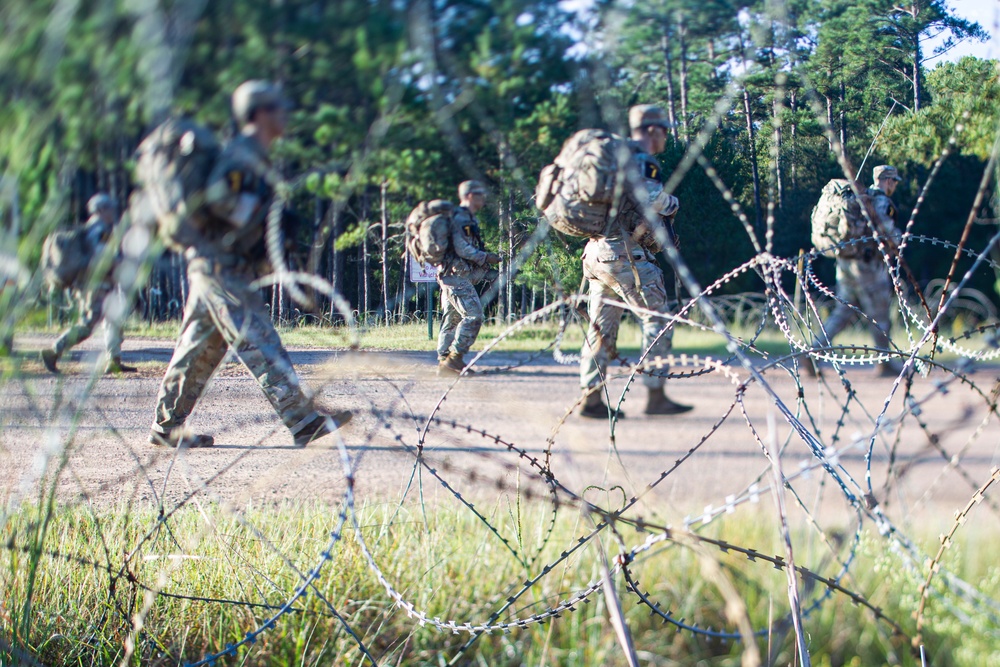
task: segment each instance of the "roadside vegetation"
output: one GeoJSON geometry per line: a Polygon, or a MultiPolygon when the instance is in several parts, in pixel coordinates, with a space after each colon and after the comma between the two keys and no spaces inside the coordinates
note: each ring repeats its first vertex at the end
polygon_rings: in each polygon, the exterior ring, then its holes
{"type": "MultiPolygon", "coordinates": [[[[365,561],[350,521],[332,548],[330,534],[338,525],[339,508],[316,505],[279,504],[232,513],[219,506],[184,506],[163,521],[155,507],[107,508],[61,507],[48,514],[26,504],[7,516],[2,529],[0,635],[14,646],[0,646],[0,663],[17,665],[26,654],[48,665],[118,665],[132,640],[136,651],[126,664],[159,665],[192,663],[240,641],[277,613],[316,565],[323,565],[313,587],[252,644],[217,662],[228,665],[364,665],[366,661],[331,610],[331,606],[356,630],[381,665],[442,665],[469,636],[423,626],[393,602],[365,561]]],[[[508,549],[470,513],[445,506],[370,504],[358,510],[360,532],[392,587],[429,618],[458,624],[483,622],[529,577],[594,528],[591,521],[572,508],[562,508],[547,542],[551,505],[510,503],[500,497],[481,506],[499,533],[511,539],[508,549]]],[[[684,623],[733,632],[732,609],[720,592],[727,581],[737,586],[753,627],[762,631],[756,647],[776,665],[793,663],[793,635],[781,620],[788,609],[785,574],[766,562],[712,548],[667,542],[638,557],[629,567],[641,590],[684,623]]],[[[547,622],[482,637],[459,665],[619,665],[624,663],[601,591],[547,622]]],[[[812,665],[920,665],[907,644],[866,607],[835,591],[813,608],[826,589],[799,581],[812,665]]],[[[910,568],[879,535],[864,533],[849,575],[841,581],[911,633],[925,570],[910,568]]],[[[627,591],[620,572],[614,581],[641,660],[652,665],[740,665],[743,643],[709,639],[667,625],[627,591]]],[[[1000,664],[996,626],[986,613],[958,622],[952,596],[941,594],[939,575],[927,606],[924,641],[931,665],[980,667],[1000,664]]],[[[612,560],[621,548],[608,531],[556,566],[499,618],[503,621],[540,614],[600,578],[601,549],[612,560]]],[[[960,533],[942,565],[989,596],[1000,596],[1000,566],[989,555],[1000,533],[981,522],[960,533]]],[[[828,531],[841,551],[834,556],[810,528],[795,528],[796,562],[833,577],[853,540],[850,529],[828,531]]],[[[739,514],[700,532],[766,554],[782,554],[779,536],[739,514]]],[[[620,525],[621,537],[632,547],[650,536],[620,525]]],[[[926,535],[924,547],[933,554],[936,536],[926,535]]]]}

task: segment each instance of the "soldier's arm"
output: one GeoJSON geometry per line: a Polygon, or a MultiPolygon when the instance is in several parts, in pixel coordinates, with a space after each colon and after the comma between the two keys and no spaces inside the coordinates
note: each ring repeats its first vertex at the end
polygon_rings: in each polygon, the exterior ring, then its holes
{"type": "Polygon", "coordinates": [[[258,193],[249,187],[253,180],[253,175],[248,173],[242,166],[234,162],[223,160],[212,172],[205,193],[207,207],[212,214],[238,228],[243,228],[251,221],[263,203],[258,193]]]}
{"type": "Polygon", "coordinates": [[[471,219],[464,212],[458,211],[453,217],[451,223],[451,247],[457,256],[470,262],[476,265],[484,265],[487,261],[488,253],[477,248],[469,239],[470,234],[466,232],[465,227],[473,224],[471,219]]]}
{"type": "Polygon", "coordinates": [[[896,225],[898,212],[894,204],[891,199],[883,194],[875,197],[874,206],[879,226],[879,232],[897,242],[901,239],[902,234],[896,225]]]}

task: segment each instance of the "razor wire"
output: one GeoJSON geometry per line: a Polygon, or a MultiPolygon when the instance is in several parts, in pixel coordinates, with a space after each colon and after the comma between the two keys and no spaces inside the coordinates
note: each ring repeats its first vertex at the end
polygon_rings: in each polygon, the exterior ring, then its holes
{"type": "MultiPolygon", "coordinates": [[[[722,195],[754,249],[754,256],[703,288],[693,279],[688,258],[671,246],[663,254],[691,294],[670,313],[651,313],[607,298],[601,302],[640,315],[663,315],[659,338],[682,328],[717,336],[727,351],[721,356],[680,353],[660,357],[620,355],[599,389],[617,397],[610,414],[628,404],[635,377],[651,373],[669,379],[672,392],[711,380],[732,390],[696,438],[683,444],[673,464],[662,470],[629,470],[622,457],[618,418],[609,418],[606,454],[621,464],[623,504],[605,506],[587,499],[588,490],[607,490],[608,464],[600,479],[573,482],[573,456],[562,451],[584,395],[555,417],[547,435],[525,446],[518,435],[483,426],[466,414],[449,414],[450,400],[548,359],[557,367],[580,361],[564,350],[570,330],[588,328],[576,307],[588,297],[557,284],[557,300],[518,319],[482,347],[462,373],[445,384],[378,375],[391,389],[392,398],[371,401],[359,411],[373,420],[362,432],[337,433],[333,452],[340,461],[345,489],[329,513],[330,531],[319,553],[288,554],[279,534],[270,534],[216,492],[216,486],[278,430],[261,417],[246,416],[238,423],[255,431],[255,443],[204,475],[197,464],[198,452],[184,449],[143,457],[131,449],[111,413],[91,407],[99,384],[96,365],[81,386],[61,377],[48,397],[30,375],[8,379],[0,390],[25,399],[22,415],[48,427],[37,465],[43,472],[10,491],[0,527],[7,528],[17,508],[38,495],[41,507],[79,508],[98,516],[93,499],[119,484],[149,485],[155,499],[156,519],[132,537],[129,552],[116,555],[103,542],[102,560],[49,547],[46,524],[59,518],[51,513],[0,543],[2,553],[29,556],[42,568],[56,560],[107,576],[108,615],[125,639],[124,662],[136,650],[164,650],[174,663],[194,667],[250,655],[253,647],[292,614],[315,614],[338,620],[365,661],[381,664],[370,634],[356,626],[316,586],[352,533],[368,574],[386,595],[384,614],[403,612],[415,627],[463,637],[460,647],[449,646],[451,665],[462,662],[482,635],[523,632],[577,612],[620,578],[633,605],[682,631],[713,639],[740,641],[745,637],[736,627],[714,627],[676,616],[635,570],[675,548],[711,547],[725,565],[756,583],[768,581],[755,564],[780,572],[792,568],[798,581],[821,591],[803,611],[804,619],[839,595],[859,606],[915,651],[921,643],[930,599],[957,619],[984,613],[1000,633],[1000,603],[944,568],[945,551],[982,501],[998,514],[1000,505],[990,494],[1000,479],[995,467],[984,484],[964,461],[969,450],[984,435],[997,410],[997,385],[987,390],[974,379],[975,365],[1000,359],[994,321],[943,337],[939,321],[960,311],[956,300],[976,272],[1000,265],[966,243],[972,217],[960,242],[911,233],[919,205],[961,130],[955,132],[927,178],[894,257],[873,224],[873,238],[838,245],[875,241],[892,283],[907,341],[887,349],[861,344],[833,344],[822,329],[823,303],[849,306],[864,325],[875,322],[821,281],[813,268],[819,251],[788,259],[773,255],[774,219],[769,211],[764,245],[738,199],[705,156],[705,147],[739,89],[729,85],[667,182],[670,191],[695,167],[701,168],[722,195]],[[498,543],[520,569],[480,601],[475,615],[447,617],[422,609],[385,563],[378,539],[367,539],[361,503],[385,501],[385,492],[357,490],[367,471],[364,458],[377,438],[389,438],[392,453],[410,465],[420,488],[440,487],[456,513],[467,515],[486,541],[498,543]],[[188,550],[173,532],[176,518],[210,501],[254,536],[297,582],[276,605],[262,595],[240,599],[195,595],[169,579],[188,550]],[[941,461],[939,477],[953,471],[974,492],[931,558],[886,510],[884,500],[918,462],[915,455],[901,463],[902,434],[917,433],[941,461]],[[837,571],[830,573],[743,545],[701,533],[761,504],[762,494],[775,489],[765,457],[786,460],[799,455],[797,468],[779,479],[837,571]],[[655,516],[664,485],[705,459],[737,411],[743,440],[762,449],[761,472],[745,488],[727,489],[703,510],[691,509],[675,529],[665,516],[655,516]],[[247,625],[241,639],[219,645],[198,656],[178,655],[144,623],[158,598],[239,607],[265,614],[247,625]],[[887,614],[870,594],[846,583],[857,561],[866,524],[922,581],[913,625],[887,614]],[[72,458],[83,448],[80,426],[95,411],[111,436],[132,452],[132,459],[95,486],[78,475],[72,458]],[[910,292],[919,287],[903,277],[902,253],[917,243],[955,254],[935,312],[920,312],[910,292]],[[925,417],[947,395],[961,389],[985,404],[985,414],[957,451],[945,447],[925,417]],[[476,496],[514,494],[547,518],[533,546],[518,547],[476,496]],[[757,276],[764,285],[762,304],[746,340],[719,314],[718,295],[747,273],[757,276]],[[618,550],[612,566],[577,588],[538,602],[525,600],[563,564],[610,552],[618,550]],[[858,518],[846,549],[834,544],[818,509],[809,509],[804,497],[817,480],[840,494],[828,502],[858,518]],[[508,340],[556,314],[561,318],[551,339],[513,362],[490,365],[508,340]],[[749,397],[763,397],[770,411],[780,411],[789,428],[776,452],[765,447],[749,397]],[[889,391],[870,401],[857,386],[873,391],[865,373],[875,364],[896,360],[906,364],[889,391]],[[174,559],[152,574],[137,574],[133,560],[158,539],[168,539],[174,559]],[[560,519],[585,516],[594,526],[557,545],[560,519]],[[474,440],[483,451],[464,451],[474,462],[454,464],[437,447],[454,439],[468,449],[474,440]],[[824,372],[814,383],[799,372],[803,359],[832,364],[838,387],[824,372]],[[776,332],[789,351],[775,356],[764,351],[764,333],[776,332]],[[438,396],[429,411],[415,412],[408,400],[421,393],[438,396]],[[873,465],[881,455],[889,463],[883,486],[875,492],[873,465]],[[171,499],[167,491],[182,473],[195,487],[171,499]],[[862,457],[864,480],[859,480],[844,462],[850,457],[862,457]],[[789,279],[801,290],[806,308],[798,308],[787,289],[789,279]],[[159,490],[149,472],[158,462],[168,465],[159,490]],[[836,416],[830,434],[821,431],[829,407],[836,416]],[[69,478],[79,490],[68,495],[56,483],[69,478]],[[960,259],[971,259],[972,267],[955,280],[960,259]],[[310,594],[321,600],[318,612],[302,604],[310,594]],[[307,568],[297,563],[296,555],[313,559],[307,568]],[[634,528],[637,537],[624,537],[621,527],[634,528]],[[979,349],[958,341],[981,340],[979,349]],[[852,423],[859,434],[844,434],[852,423]]],[[[356,347],[360,337],[351,306],[331,283],[311,272],[295,272],[283,261],[280,214],[291,192],[303,185],[305,177],[288,182],[268,172],[282,187],[266,221],[266,249],[275,270],[256,284],[287,289],[297,302],[309,304],[309,290],[327,296],[348,324],[350,345],[356,347]]],[[[539,249],[551,231],[541,220],[513,260],[514,271],[539,249]]],[[[461,162],[474,163],[446,116],[441,129],[461,162]]],[[[386,131],[392,108],[374,124],[369,139],[375,146],[386,131]]],[[[30,651],[3,638],[2,649],[34,664],[30,651]]],[[[201,547],[217,535],[208,521],[194,540],[201,547]]],[[[471,108],[489,131],[491,114],[474,100],[471,108]]],[[[348,181],[365,173],[366,152],[352,165],[348,181]]],[[[776,623],[753,629],[761,637],[786,623],[784,612],[776,623]]],[[[133,274],[149,258],[139,253],[129,257],[133,274]]],[[[956,430],[972,421],[971,410],[951,423],[956,430]]],[[[593,434],[604,434],[605,424],[590,422],[593,434]]],[[[434,59],[433,43],[420,45],[429,58],[434,59]]],[[[523,177],[516,186],[528,193],[531,185],[523,177]]],[[[409,484],[395,506],[405,507],[409,484]]],[[[220,425],[217,434],[232,433],[232,426],[220,425]]],[[[127,512],[143,508],[133,497],[127,512]]]]}

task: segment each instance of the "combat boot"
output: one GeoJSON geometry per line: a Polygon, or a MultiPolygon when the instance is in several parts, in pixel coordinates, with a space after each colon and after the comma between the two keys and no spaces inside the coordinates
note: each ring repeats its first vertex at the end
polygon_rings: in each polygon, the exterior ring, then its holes
{"type": "MultiPolygon", "coordinates": [[[[450,352],[442,361],[439,361],[439,375],[444,375],[448,374],[461,375],[465,368],[464,355],[463,353],[450,352]]],[[[475,373],[472,369],[468,369],[465,373],[467,375],[474,375],[475,373]]]]}
{"type": "Polygon", "coordinates": [[[318,411],[314,418],[295,433],[294,438],[295,447],[304,447],[346,425],[352,419],[353,413],[347,409],[330,413],[318,411]]]}
{"type": "Polygon", "coordinates": [[[647,403],[644,413],[648,415],[673,415],[685,413],[693,409],[694,406],[677,403],[666,396],[662,388],[655,388],[649,387],[647,403]]]}
{"type": "Polygon", "coordinates": [[[59,374],[60,372],[57,367],[57,362],[60,356],[53,349],[45,349],[40,352],[41,359],[46,369],[53,374],[59,374]]]}
{"type": "MultiPolygon", "coordinates": [[[[608,419],[611,415],[611,410],[604,402],[600,391],[593,391],[585,396],[584,402],[580,409],[579,414],[581,417],[595,419],[608,419]]],[[[615,418],[620,420],[625,417],[624,411],[618,410],[614,410],[615,418]]]]}
{"type": "Polygon", "coordinates": [[[127,365],[122,362],[121,357],[114,357],[109,360],[105,370],[105,374],[113,374],[137,372],[138,368],[136,367],[127,365]]]}
{"type": "Polygon", "coordinates": [[[151,431],[149,438],[150,444],[163,447],[188,449],[189,448],[206,448],[214,446],[214,439],[211,435],[203,434],[189,434],[182,429],[178,428],[165,433],[161,433],[157,431],[151,431]]]}

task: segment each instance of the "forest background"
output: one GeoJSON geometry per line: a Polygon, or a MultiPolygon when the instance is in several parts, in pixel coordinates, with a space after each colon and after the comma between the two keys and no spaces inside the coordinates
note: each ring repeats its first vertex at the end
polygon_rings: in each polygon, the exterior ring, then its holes
{"type": "MultiPolygon", "coordinates": [[[[368,321],[401,321],[420,306],[403,257],[405,217],[418,200],[440,197],[454,200],[457,183],[472,177],[485,181],[492,192],[482,218],[488,244],[505,258],[489,313],[504,318],[530,311],[579,286],[581,241],[550,233],[532,255],[517,257],[539,227],[531,197],[537,175],[575,130],[600,125],[624,133],[627,107],[637,103],[660,103],[676,123],[662,161],[668,172],[693,157],[672,188],[682,203],[677,222],[683,254],[702,284],[711,283],[756,254],[743,222],[763,240],[770,225],[773,254],[792,257],[809,248],[809,214],[827,180],[843,176],[839,148],[867,183],[876,164],[896,164],[904,178],[895,196],[904,224],[939,155],[955,140],[915,217],[913,232],[957,242],[970,215],[978,220],[968,246],[981,249],[996,230],[998,199],[969,214],[996,139],[1000,104],[997,62],[969,57],[941,63],[939,55],[961,40],[986,40],[984,28],[955,14],[942,0],[800,0],[744,2],[733,0],[648,0],[567,4],[551,0],[416,0],[6,0],[0,10],[0,218],[4,223],[0,248],[8,276],[37,265],[42,238],[54,228],[81,220],[88,196],[102,189],[127,202],[135,147],[150,128],[170,114],[187,113],[223,134],[230,132],[229,93],[248,77],[278,80],[295,103],[288,133],[276,150],[278,168],[292,180],[299,260],[327,279],[368,321]]],[[[137,314],[151,321],[179,316],[186,290],[182,259],[166,254],[138,293],[137,314]]],[[[916,242],[906,256],[921,284],[947,273],[953,253],[916,242]]],[[[306,314],[277,289],[271,291],[272,315],[283,322],[340,320],[328,299],[306,314]]],[[[750,272],[724,286],[723,292],[755,291],[757,279],[750,272]]],[[[819,263],[820,279],[832,284],[833,261],[819,263]]],[[[981,274],[974,286],[992,292],[992,275],[981,274]]]]}

